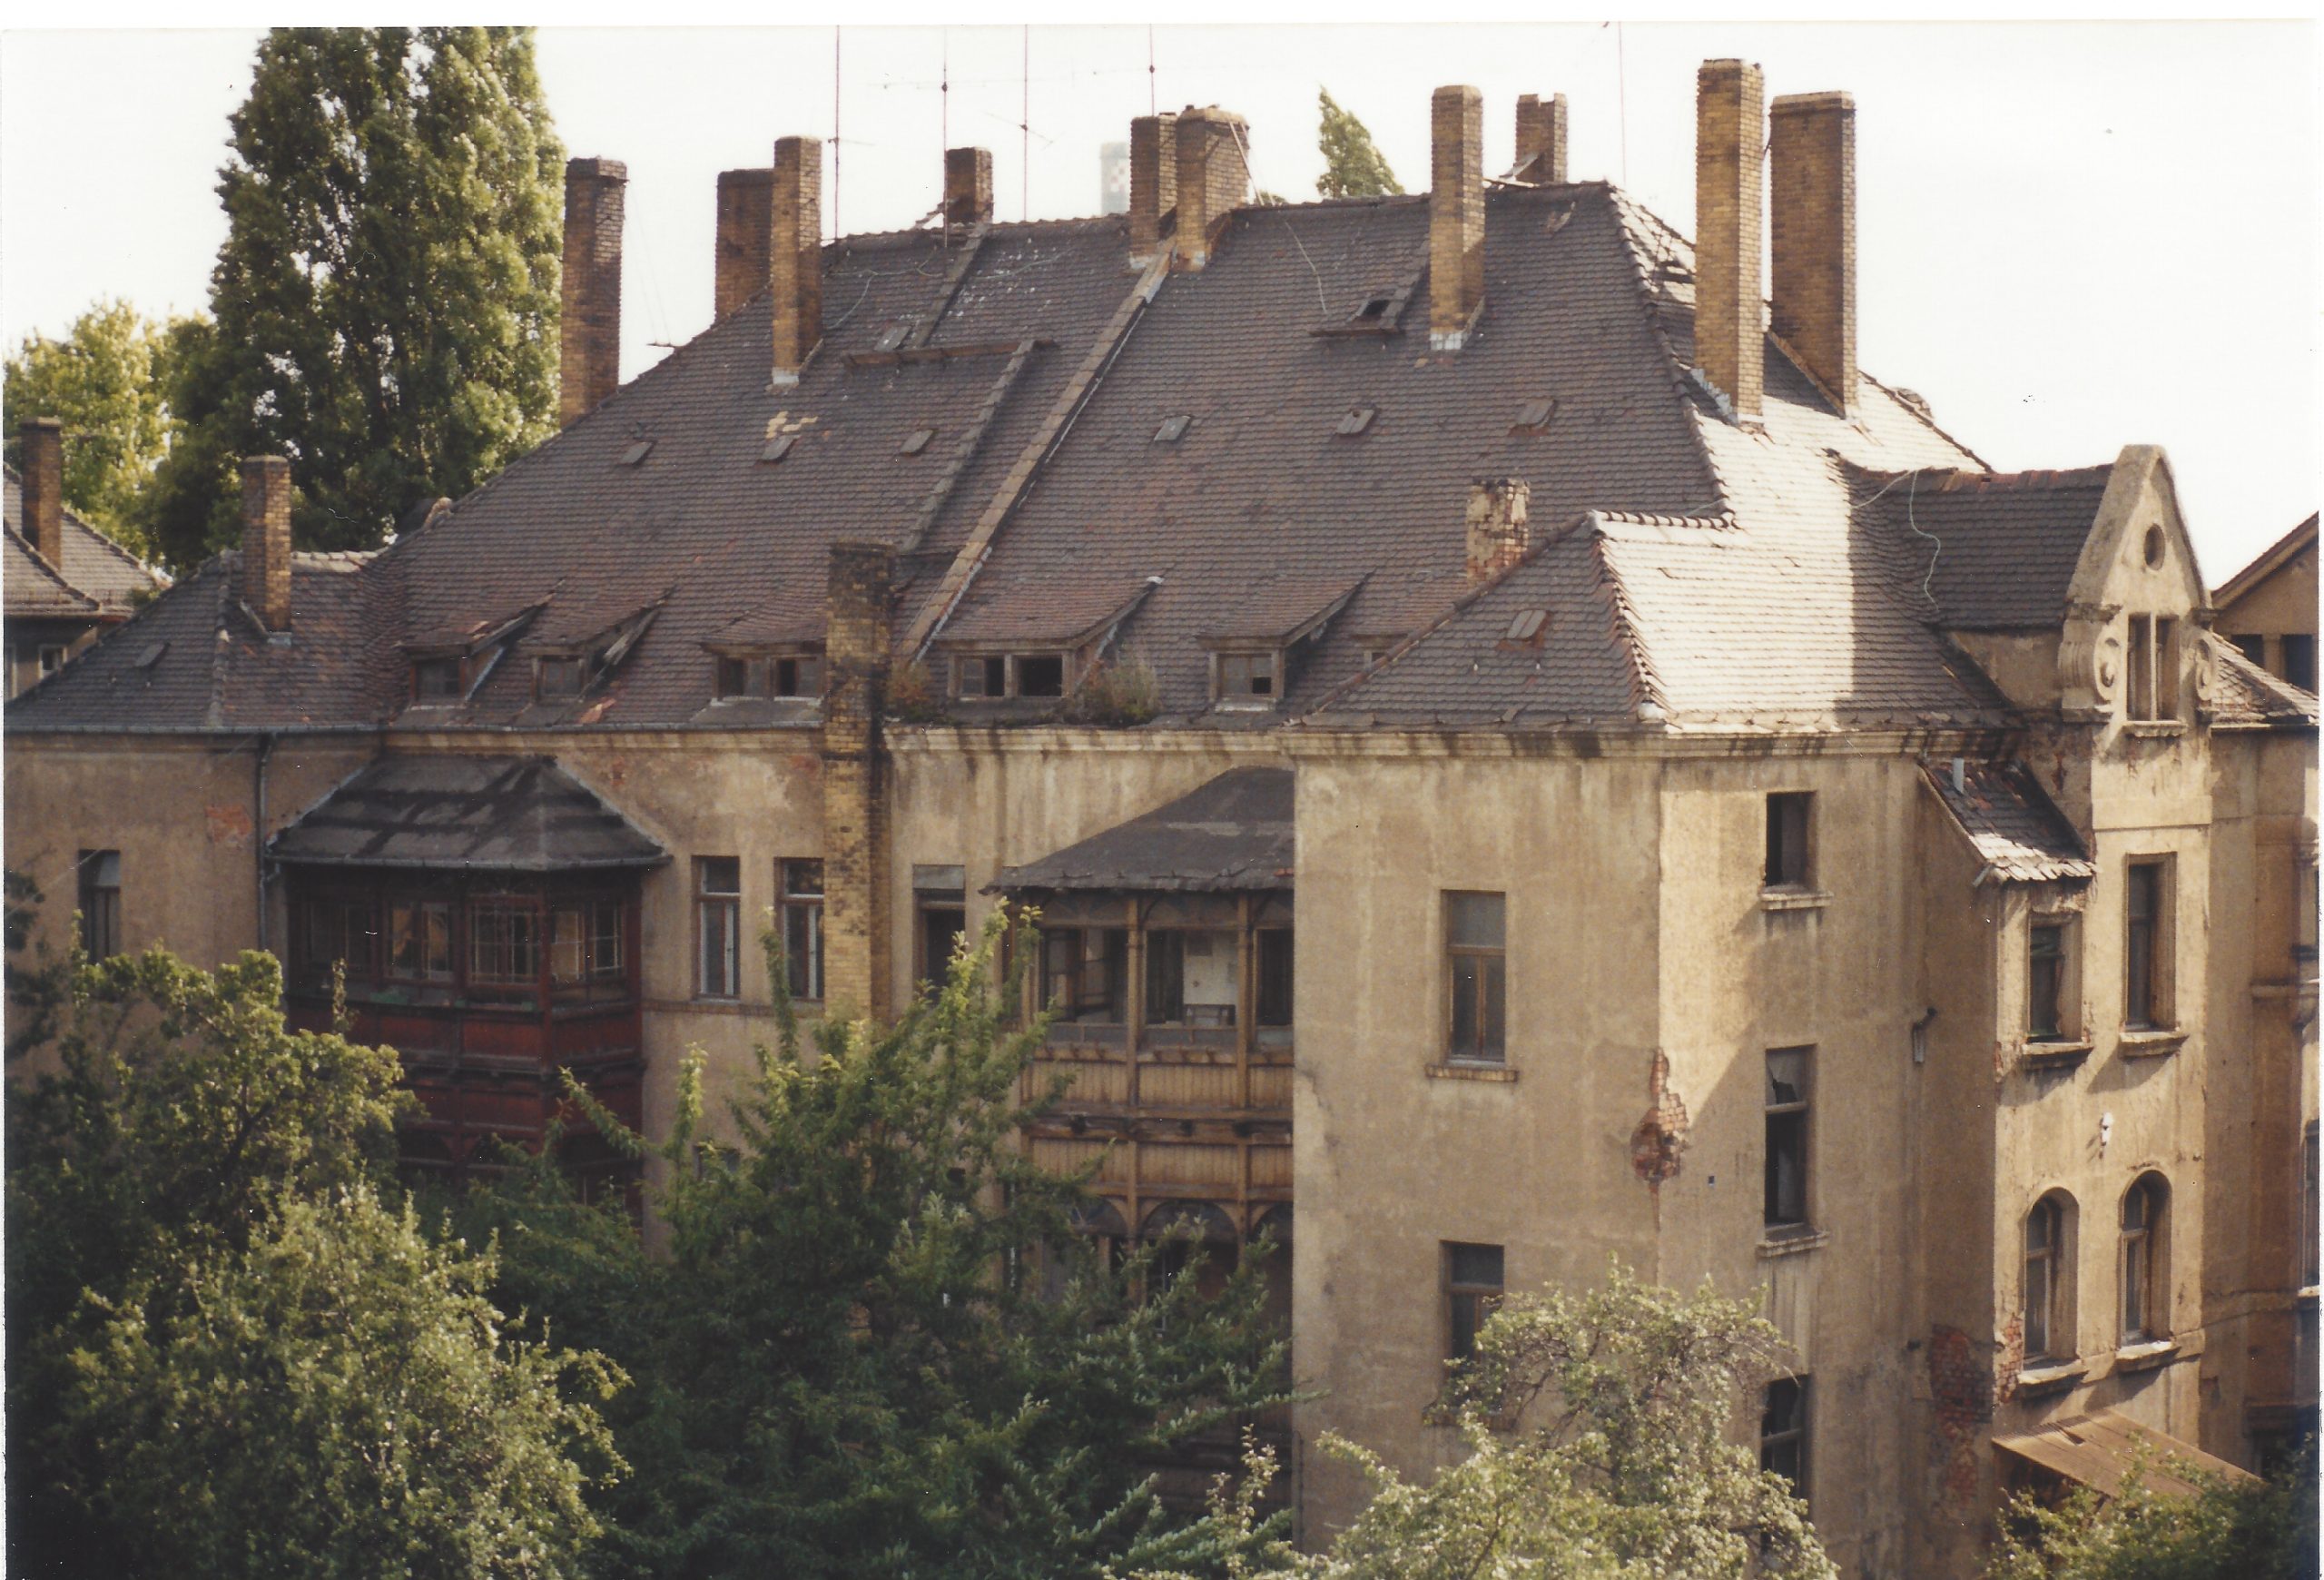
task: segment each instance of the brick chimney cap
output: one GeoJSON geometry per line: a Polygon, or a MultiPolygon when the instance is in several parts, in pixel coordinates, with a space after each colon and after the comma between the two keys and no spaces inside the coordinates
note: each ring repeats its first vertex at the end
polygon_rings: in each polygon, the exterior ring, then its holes
{"type": "Polygon", "coordinates": [[[1718,76],[1749,74],[1758,74],[1761,70],[1760,64],[1736,58],[1718,58],[1703,61],[1699,72],[1699,76],[1718,76]]]}
{"type": "Polygon", "coordinates": [[[577,156],[567,160],[566,170],[568,179],[577,176],[626,183],[627,175],[625,162],[616,159],[595,156],[577,156]]]}
{"type": "Polygon", "coordinates": [[[20,430],[56,430],[61,432],[62,420],[54,416],[36,416],[22,420],[20,430]]]}
{"type": "Polygon", "coordinates": [[[719,173],[716,182],[719,188],[772,185],[774,174],[771,167],[728,170],[719,173]]]}
{"type": "Polygon", "coordinates": [[[1829,113],[1833,112],[1854,113],[1852,94],[1845,91],[1826,91],[1814,93],[1777,95],[1771,101],[1768,107],[1770,114],[1829,113]]]}
{"type": "Polygon", "coordinates": [[[1476,86],[1466,84],[1447,84],[1439,86],[1433,90],[1433,98],[1440,99],[1455,96],[1482,100],[1482,90],[1476,86]]]}
{"type": "Polygon", "coordinates": [[[809,149],[820,151],[822,140],[818,136],[801,134],[793,134],[776,138],[775,146],[778,151],[789,144],[803,151],[809,149]]]}
{"type": "Polygon", "coordinates": [[[279,455],[267,454],[245,456],[241,459],[244,471],[281,469],[287,472],[289,466],[287,459],[279,455]]]}

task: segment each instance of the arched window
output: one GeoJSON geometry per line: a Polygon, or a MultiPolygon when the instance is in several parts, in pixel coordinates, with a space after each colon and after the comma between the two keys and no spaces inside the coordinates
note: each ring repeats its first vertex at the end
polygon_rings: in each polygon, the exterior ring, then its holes
{"type": "Polygon", "coordinates": [[[2071,1359],[2076,1353],[2072,1309],[2073,1265],[2070,1240],[2073,1212],[2072,1199],[2062,1192],[2051,1192],[2037,1202],[2027,1216],[2024,1228],[2023,1350],[2028,1367],[2048,1360],[2071,1359]]]}
{"type": "Polygon", "coordinates": [[[1225,1211],[1209,1202],[1169,1201],[1158,1205],[1146,1217],[1142,1239],[1161,1243],[1154,1267],[1157,1279],[1170,1281],[1191,1265],[1196,1270],[1196,1289],[1206,1299],[1219,1295],[1237,1263],[1241,1238],[1225,1211]]]}
{"type": "Polygon", "coordinates": [[[2120,1237],[2122,1344],[2132,1345],[2167,1337],[2169,1328],[2163,1304],[2168,1242],[2168,1186],[2159,1174],[2149,1173],[2134,1182],[2122,1200],[2120,1237]]]}

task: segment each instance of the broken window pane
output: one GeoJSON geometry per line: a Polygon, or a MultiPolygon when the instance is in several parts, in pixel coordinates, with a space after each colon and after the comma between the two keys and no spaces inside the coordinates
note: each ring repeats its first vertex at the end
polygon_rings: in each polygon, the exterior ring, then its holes
{"type": "Polygon", "coordinates": [[[1059,1022],[1117,1025],[1127,1023],[1128,930],[1124,928],[1078,927],[1044,930],[1042,992],[1045,1002],[1057,1007],[1059,1022]]]}
{"type": "Polygon", "coordinates": [[[1447,1242],[1443,1247],[1447,1306],[1447,1358],[1464,1360],[1474,1352],[1478,1333],[1498,1303],[1504,1288],[1504,1253],[1502,1246],[1447,1242]]]}
{"type": "Polygon", "coordinates": [[[453,974],[450,905],[440,902],[399,901],[390,905],[389,972],[391,976],[409,981],[449,981],[453,974]]]}
{"type": "Polygon", "coordinates": [[[1152,1024],[1220,1028],[1235,1026],[1239,998],[1239,953],[1237,934],[1228,930],[1184,931],[1172,929],[1151,932],[1147,936],[1147,1015],[1152,1024]]]}
{"type": "Polygon", "coordinates": [[[1219,696],[1222,699],[1269,698],[1275,695],[1276,656],[1271,652],[1255,653],[1223,653],[1218,656],[1219,696]]]}
{"type": "Polygon", "coordinates": [[[1760,1439],[1761,1468],[1785,1477],[1797,1496],[1805,1496],[1807,1458],[1807,1379],[1804,1378],[1776,1378],[1768,1385],[1764,1397],[1760,1439]]]}
{"type": "Polygon", "coordinates": [[[1065,666],[1062,655],[1027,655],[1017,657],[1018,686],[1017,695],[1026,697],[1057,697],[1063,696],[1065,685],[1065,666]]]}

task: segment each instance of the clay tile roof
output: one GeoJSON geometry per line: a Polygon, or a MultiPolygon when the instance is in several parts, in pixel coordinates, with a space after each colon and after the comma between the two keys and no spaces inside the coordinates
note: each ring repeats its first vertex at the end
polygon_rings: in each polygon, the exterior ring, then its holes
{"type": "Polygon", "coordinates": [[[821,643],[825,639],[828,608],[823,583],[814,582],[787,587],[777,591],[764,602],[710,633],[704,644],[714,649],[821,643]]]}
{"type": "Polygon", "coordinates": [[[1292,888],[1295,853],[1293,773],[1283,768],[1246,767],[1229,770],[1175,801],[1037,861],[1006,869],[988,892],[1091,890],[1259,891],[1292,888]]]}
{"type": "Polygon", "coordinates": [[[8,617],[94,617],[100,612],[96,600],[73,588],[18,534],[10,529],[0,541],[0,582],[5,582],[5,607],[8,617]]]}
{"type": "Polygon", "coordinates": [[[1365,580],[1366,577],[1284,575],[1268,579],[1216,621],[1202,639],[1206,646],[1258,642],[1283,645],[1304,638],[1345,605],[1365,580]]]}
{"type": "Polygon", "coordinates": [[[669,858],[658,844],[547,758],[434,755],[385,758],[362,770],[268,842],[271,854],[284,862],[308,864],[536,872],[654,865],[669,858]]]}
{"type": "Polygon", "coordinates": [[[2297,729],[2318,727],[2319,713],[2319,697],[2251,663],[2231,644],[2208,633],[2203,637],[2217,667],[2217,682],[2207,711],[2212,727],[2297,729]]]}
{"type": "MultiPolygon", "coordinates": [[[[117,617],[130,612],[138,597],[170,585],[166,577],[138,561],[133,555],[66,508],[62,511],[64,564],[49,576],[87,598],[100,613],[117,617]]],[[[14,541],[7,560],[5,607],[9,615],[80,612],[54,608],[19,608],[16,591],[20,575],[17,551],[43,565],[24,537],[20,478],[14,469],[0,469],[0,516],[14,541]]],[[[48,595],[34,589],[34,578],[24,578],[29,595],[47,603],[48,595]]]]}
{"type": "Polygon", "coordinates": [[[2063,624],[2068,589],[2112,470],[2109,464],[2065,471],[2033,471],[2010,474],[1933,470],[1900,473],[1853,472],[1851,489],[1859,519],[1882,534],[1900,592],[1947,629],[2053,629],[2063,624]]]}
{"type": "Polygon", "coordinates": [[[2012,883],[2089,879],[2097,872],[2075,831],[2044,793],[2030,769],[2014,760],[2003,762],[1963,761],[1960,785],[1956,788],[1952,763],[1924,764],[1924,775],[1945,810],[1996,877],[2012,883]]]}
{"type": "Polygon", "coordinates": [[[1100,572],[1083,576],[996,579],[984,597],[955,617],[940,638],[946,643],[990,646],[1020,643],[1043,646],[1070,645],[1088,640],[1123,619],[1154,591],[1160,578],[1129,578],[1100,572]]]}

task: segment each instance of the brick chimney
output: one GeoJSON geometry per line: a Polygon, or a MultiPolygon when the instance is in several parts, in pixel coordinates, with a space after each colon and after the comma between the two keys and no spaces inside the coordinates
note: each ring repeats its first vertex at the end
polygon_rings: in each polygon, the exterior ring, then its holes
{"type": "Polygon", "coordinates": [[[1807,365],[1807,370],[1849,416],[1856,406],[1854,105],[1847,93],[1831,92],[1776,97],[1770,106],[1769,162],[1772,263],[1771,328],[1807,365]]]}
{"type": "Polygon", "coordinates": [[[1248,190],[1248,124],[1241,115],[1212,107],[1186,109],[1177,118],[1175,128],[1177,261],[1180,267],[1197,272],[1211,259],[1211,230],[1232,209],[1246,202],[1248,190]]]}
{"type": "Polygon", "coordinates": [[[1563,94],[1546,99],[1526,94],[1517,101],[1515,180],[1535,185],[1564,183],[1568,178],[1568,104],[1563,94]]]}
{"type": "Polygon", "coordinates": [[[63,530],[61,420],[52,417],[34,417],[20,424],[22,530],[29,543],[53,569],[62,570],[63,530]]]}
{"type": "Polygon", "coordinates": [[[823,706],[822,746],[825,997],[834,1010],[856,1015],[889,1013],[888,824],[881,722],[892,637],[893,549],[886,544],[841,541],[832,545],[827,588],[826,656],[830,686],[823,706]]]}
{"type": "Polygon", "coordinates": [[[1524,479],[1504,478],[1474,480],[1471,485],[1466,515],[1466,571],[1470,586],[1479,585],[1517,561],[1531,548],[1529,522],[1530,485],[1524,479]]]}
{"type": "Polygon", "coordinates": [[[1171,214],[1177,203],[1176,113],[1135,118],[1131,123],[1129,227],[1131,263],[1143,268],[1159,249],[1163,220],[1171,214]]]}
{"type": "Polygon", "coordinates": [[[716,187],[714,317],[723,319],[768,287],[772,246],[772,200],[773,172],[770,169],[737,169],[719,173],[716,187]]]}
{"type": "Polygon", "coordinates": [[[1482,301],[1483,286],[1484,197],[1482,167],[1482,94],[1475,86],[1451,85],[1436,88],[1432,98],[1432,158],[1430,200],[1430,343],[1435,351],[1460,351],[1482,301]]]}
{"type": "Polygon", "coordinates": [[[971,147],[948,149],[945,153],[945,184],[944,222],[947,226],[966,228],[991,222],[994,212],[992,153],[987,149],[971,147]]]}
{"type": "Polygon", "coordinates": [[[286,459],[278,456],[252,456],[242,458],[242,536],[240,598],[270,633],[289,632],[291,621],[292,561],[290,468],[286,459]]]}
{"type": "Polygon", "coordinates": [[[822,139],[794,136],[779,139],[775,145],[772,191],[771,289],[773,293],[772,384],[777,388],[795,384],[809,355],[822,338],[821,206],[822,139]]]}
{"type": "Polygon", "coordinates": [[[1697,203],[1695,346],[1697,365],[1710,384],[1728,399],[1737,417],[1757,418],[1762,412],[1763,356],[1761,262],[1763,233],[1761,158],[1765,127],[1763,73],[1758,64],[1728,59],[1706,61],[1699,70],[1698,87],[1697,203]]]}
{"type": "Polygon", "coordinates": [[[561,311],[560,384],[560,426],[570,426],[608,398],[619,384],[622,242],[626,171],[623,162],[600,158],[574,158],[566,163],[561,311]]]}

